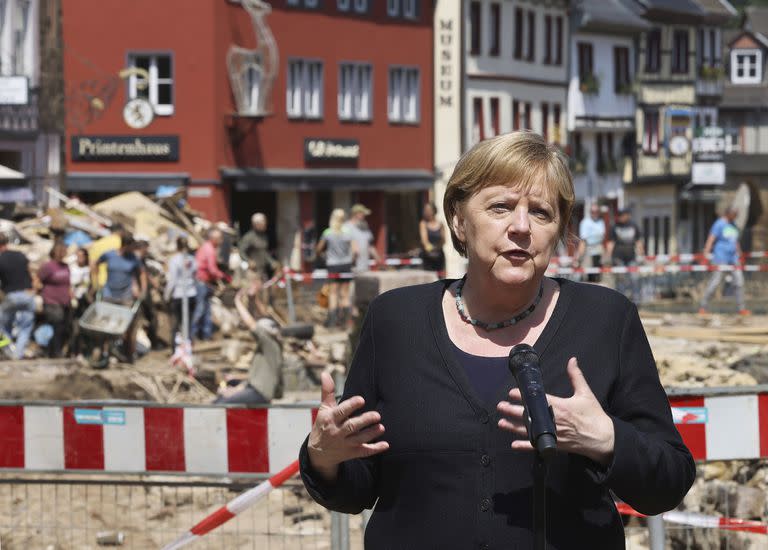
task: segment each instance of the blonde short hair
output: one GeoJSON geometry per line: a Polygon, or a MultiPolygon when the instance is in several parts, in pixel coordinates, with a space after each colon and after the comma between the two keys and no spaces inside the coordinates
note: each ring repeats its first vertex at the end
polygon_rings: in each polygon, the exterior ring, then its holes
{"type": "Polygon", "coordinates": [[[330,216],[329,223],[329,227],[332,231],[337,232],[341,231],[342,226],[346,218],[346,214],[344,210],[340,208],[335,208],[332,212],[330,216]]]}
{"type": "Polygon", "coordinates": [[[542,184],[546,194],[555,199],[558,211],[560,238],[564,238],[569,225],[575,197],[572,178],[567,158],[556,145],[548,144],[541,135],[528,131],[516,131],[480,142],[464,154],[459,160],[447,185],[443,203],[443,209],[454,247],[462,256],[466,256],[466,245],[455,235],[452,220],[464,203],[471,197],[483,189],[495,185],[506,185],[526,191],[536,184],[542,184]]]}

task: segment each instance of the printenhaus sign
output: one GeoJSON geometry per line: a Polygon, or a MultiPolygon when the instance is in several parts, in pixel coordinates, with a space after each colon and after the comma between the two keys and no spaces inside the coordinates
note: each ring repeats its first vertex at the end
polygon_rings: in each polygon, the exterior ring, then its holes
{"type": "Polygon", "coordinates": [[[71,153],[73,161],[84,162],[174,162],[179,161],[179,136],[99,136],[72,136],[71,141],[71,153]]]}

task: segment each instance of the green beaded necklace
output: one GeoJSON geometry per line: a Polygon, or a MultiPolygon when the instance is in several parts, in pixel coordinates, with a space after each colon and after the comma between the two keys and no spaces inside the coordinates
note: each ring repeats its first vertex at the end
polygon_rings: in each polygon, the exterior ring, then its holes
{"type": "Polygon", "coordinates": [[[493,323],[486,323],[472,318],[467,314],[462,297],[462,290],[466,280],[466,275],[458,283],[456,290],[455,302],[459,314],[462,320],[467,323],[478,327],[488,331],[504,328],[515,324],[527,317],[534,311],[541,299],[543,294],[543,284],[541,285],[538,293],[535,299],[531,305],[523,311],[512,318],[501,322],[493,323]]]}

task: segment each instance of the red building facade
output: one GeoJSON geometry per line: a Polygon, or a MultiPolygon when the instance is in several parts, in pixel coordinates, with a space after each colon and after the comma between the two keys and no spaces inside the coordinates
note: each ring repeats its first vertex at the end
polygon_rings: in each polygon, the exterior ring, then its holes
{"type": "Polygon", "coordinates": [[[275,244],[283,260],[295,256],[297,239],[312,225],[322,231],[332,209],[362,202],[374,212],[369,219],[381,252],[402,252],[417,245],[416,228],[403,226],[404,213],[413,218],[433,181],[432,58],[432,3],[427,0],[274,0],[269,4],[255,0],[151,0],[115,1],[63,0],[63,30],[67,103],[67,142],[66,163],[68,191],[88,200],[130,190],[153,192],[163,185],[187,186],[190,205],[212,219],[237,223],[245,230],[252,212],[261,211],[269,215],[275,244]]]}

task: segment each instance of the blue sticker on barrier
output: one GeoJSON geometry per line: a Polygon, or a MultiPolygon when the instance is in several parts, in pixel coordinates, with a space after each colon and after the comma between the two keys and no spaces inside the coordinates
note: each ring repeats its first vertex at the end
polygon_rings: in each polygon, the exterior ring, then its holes
{"type": "Polygon", "coordinates": [[[125,411],[119,410],[80,409],[75,409],[74,414],[75,420],[77,424],[108,425],[125,425],[125,411]]]}
{"type": "Polygon", "coordinates": [[[707,407],[672,407],[672,413],[674,424],[706,424],[708,419],[707,407]]]}

